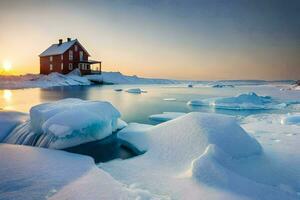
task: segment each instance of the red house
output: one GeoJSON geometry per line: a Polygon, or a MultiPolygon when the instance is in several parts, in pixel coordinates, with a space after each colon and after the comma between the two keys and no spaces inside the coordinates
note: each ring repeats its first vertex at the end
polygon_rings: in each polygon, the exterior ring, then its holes
{"type": "Polygon", "coordinates": [[[90,74],[95,73],[101,73],[101,61],[89,60],[90,55],[85,48],[81,45],[77,39],[71,40],[71,38],[67,38],[67,40],[65,43],[61,38],[58,44],[54,44],[52,45],[39,55],[40,59],[40,74],[48,74],[52,72],[56,72],[66,74],[77,68],[79,69],[82,75],[90,74]],[[91,66],[95,64],[99,65],[96,68],[91,66]]]}

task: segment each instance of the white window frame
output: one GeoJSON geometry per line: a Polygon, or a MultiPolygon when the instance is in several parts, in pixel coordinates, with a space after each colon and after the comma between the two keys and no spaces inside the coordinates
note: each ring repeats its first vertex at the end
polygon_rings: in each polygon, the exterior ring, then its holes
{"type": "Polygon", "coordinates": [[[71,50],[69,50],[69,60],[72,61],[73,59],[73,51],[71,50]]]}
{"type": "Polygon", "coordinates": [[[79,51],[78,50],[78,45],[75,45],[75,52],[79,51]]]}
{"type": "Polygon", "coordinates": [[[51,63],[53,60],[53,56],[50,56],[49,59],[51,63]]]}
{"type": "Polygon", "coordinates": [[[69,63],[69,70],[73,70],[73,63],[69,63]]]}
{"type": "Polygon", "coordinates": [[[64,66],[62,62],[61,64],[61,69],[62,71],[64,66]]]}
{"type": "Polygon", "coordinates": [[[53,71],[53,65],[51,64],[49,65],[50,71],[53,71]]]}
{"type": "Polygon", "coordinates": [[[79,53],[80,61],[83,61],[84,54],[83,51],[80,51],[79,53]]]}
{"type": "Polygon", "coordinates": [[[63,60],[63,54],[61,54],[61,60],[63,60]]]}

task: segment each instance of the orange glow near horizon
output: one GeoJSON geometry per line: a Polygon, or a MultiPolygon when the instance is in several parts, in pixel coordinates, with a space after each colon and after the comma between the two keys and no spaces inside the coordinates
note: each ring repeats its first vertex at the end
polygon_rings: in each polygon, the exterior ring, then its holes
{"type": "MultiPolygon", "coordinates": [[[[47,6],[41,1],[17,1],[2,0],[0,4],[0,25],[1,29],[0,40],[0,75],[38,74],[40,63],[38,55],[61,38],[65,41],[67,37],[77,38],[91,55],[90,59],[102,61],[103,71],[113,71],[128,75],[136,75],[142,77],[193,80],[223,80],[262,79],[266,80],[283,79],[299,79],[300,69],[299,46],[297,42],[298,30],[293,20],[288,20],[289,24],[280,19],[284,15],[276,11],[258,13],[252,8],[252,2],[231,4],[222,3],[218,7],[213,2],[203,5],[195,2],[195,6],[183,3],[188,9],[182,9],[175,3],[162,3],[154,1],[150,7],[146,2],[137,4],[124,1],[96,1],[92,4],[84,1],[48,1],[47,6]],[[236,18],[236,12],[227,12],[232,5],[234,9],[243,8],[252,12],[241,12],[241,17],[236,18]],[[5,60],[9,60],[9,64],[1,65],[5,60]],[[211,13],[220,13],[220,15],[211,15],[211,13]],[[273,14],[266,18],[267,14],[273,14]]],[[[271,5],[264,8],[269,9],[271,5]]]]}

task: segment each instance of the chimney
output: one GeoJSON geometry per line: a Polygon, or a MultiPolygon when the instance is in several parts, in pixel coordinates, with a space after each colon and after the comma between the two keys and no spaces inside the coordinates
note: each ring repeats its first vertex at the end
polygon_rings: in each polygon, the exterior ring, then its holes
{"type": "Polygon", "coordinates": [[[63,41],[62,39],[59,39],[59,45],[61,45],[63,41]]]}
{"type": "Polygon", "coordinates": [[[70,42],[71,40],[71,38],[67,38],[67,41],[70,42]]]}

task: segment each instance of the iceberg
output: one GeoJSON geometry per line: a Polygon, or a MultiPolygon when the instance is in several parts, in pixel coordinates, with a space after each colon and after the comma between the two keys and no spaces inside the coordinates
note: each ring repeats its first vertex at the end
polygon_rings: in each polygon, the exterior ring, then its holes
{"type": "Polygon", "coordinates": [[[18,144],[22,144],[57,149],[61,149],[104,138],[116,131],[119,124],[119,128],[125,125],[118,121],[120,114],[109,102],[93,101],[86,101],[79,99],[64,99],[54,102],[40,104],[31,108],[30,113],[30,120],[27,122],[18,126],[9,134],[5,140],[6,143],[18,144]]]}
{"type": "Polygon", "coordinates": [[[149,119],[157,122],[164,122],[177,118],[186,114],[187,113],[179,112],[163,112],[162,114],[157,114],[151,115],[150,114],[149,119]]]}

